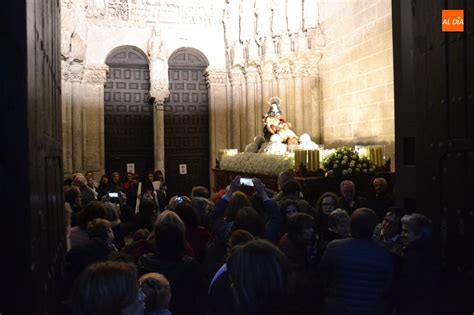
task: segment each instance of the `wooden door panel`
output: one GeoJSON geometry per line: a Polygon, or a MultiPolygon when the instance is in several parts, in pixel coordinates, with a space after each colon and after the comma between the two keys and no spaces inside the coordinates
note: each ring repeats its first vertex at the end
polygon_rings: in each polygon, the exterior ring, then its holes
{"type": "Polygon", "coordinates": [[[127,163],[134,163],[136,173],[143,175],[153,169],[154,160],[153,155],[153,107],[149,103],[149,71],[145,59],[138,65],[136,59],[138,55],[136,52],[115,54],[114,62],[110,67],[104,91],[105,143],[106,174],[109,174],[114,171],[119,171],[124,178],[127,163]],[[128,66],[126,61],[132,58],[128,66]]]}
{"type": "MultiPolygon", "coordinates": [[[[207,87],[202,73],[204,69],[186,68],[186,65],[181,62],[177,68],[170,66],[169,72],[170,84],[170,96],[164,107],[166,175],[170,195],[190,195],[192,187],[199,185],[209,187],[209,128],[208,95],[207,87]],[[187,175],[179,174],[179,164],[187,164],[187,175]]],[[[190,57],[189,55],[181,55],[182,60],[190,57]]]]}

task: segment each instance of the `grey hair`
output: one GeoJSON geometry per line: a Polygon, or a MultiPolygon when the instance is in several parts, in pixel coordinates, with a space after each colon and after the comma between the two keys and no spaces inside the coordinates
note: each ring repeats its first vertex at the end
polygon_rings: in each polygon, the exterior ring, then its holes
{"type": "Polygon", "coordinates": [[[382,180],[385,185],[387,184],[387,180],[383,177],[378,177],[374,179],[373,182],[374,184],[376,180],[382,180]]]}
{"type": "Polygon", "coordinates": [[[432,222],[430,219],[423,215],[418,213],[414,213],[410,215],[404,215],[401,219],[401,223],[410,226],[410,227],[416,235],[420,235],[424,238],[431,238],[433,229],[432,226],[432,222]]]}
{"type": "Polygon", "coordinates": [[[155,226],[161,223],[168,223],[176,226],[185,233],[185,226],[183,222],[180,218],[176,213],[169,210],[166,210],[161,213],[158,216],[155,222],[155,226]]]}
{"type": "Polygon", "coordinates": [[[344,219],[347,221],[345,222],[349,222],[350,218],[347,212],[339,207],[331,212],[328,219],[328,223],[329,227],[334,227],[339,226],[344,219]]]}
{"type": "Polygon", "coordinates": [[[340,185],[341,190],[342,188],[343,187],[349,185],[355,188],[355,185],[353,181],[349,180],[345,180],[341,182],[340,185]]]}

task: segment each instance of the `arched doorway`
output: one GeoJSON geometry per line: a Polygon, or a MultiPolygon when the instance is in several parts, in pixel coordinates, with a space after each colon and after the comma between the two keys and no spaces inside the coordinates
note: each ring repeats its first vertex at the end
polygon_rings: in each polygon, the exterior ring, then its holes
{"type": "Polygon", "coordinates": [[[209,123],[208,100],[208,91],[203,73],[203,71],[209,64],[205,56],[196,49],[188,48],[180,48],[169,57],[169,81],[170,97],[164,104],[165,140],[165,166],[169,195],[190,195],[193,186],[201,185],[209,188],[209,123]]]}
{"type": "Polygon", "coordinates": [[[135,172],[143,177],[145,173],[153,169],[154,158],[153,143],[153,106],[148,103],[150,86],[148,61],[146,56],[140,49],[130,46],[123,46],[115,49],[110,53],[106,60],[109,70],[104,90],[104,111],[105,123],[104,127],[105,141],[105,168],[108,175],[115,171],[119,171],[123,181],[127,171],[127,164],[134,164],[135,172]]]}

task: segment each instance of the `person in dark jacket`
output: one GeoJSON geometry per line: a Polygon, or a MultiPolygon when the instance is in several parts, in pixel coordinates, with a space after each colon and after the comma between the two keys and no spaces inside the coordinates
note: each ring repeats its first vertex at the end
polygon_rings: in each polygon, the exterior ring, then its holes
{"type": "MultiPolygon", "coordinates": [[[[266,213],[267,222],[266,223],[261,220],[262,216],[257,213],[255,209],[247,209],[239,215],[239,224],[235,224],[234,220],[236,215],[245,207],[239,207],[236,213],[227,211],[234,216],[230,222],[227,220],[228,216],[224,217],[226,210],[230,204],[229,199],[234,198],[234,194],[239,195],[243,194],[236,191],[240,185],[240,176],[236,176],[229,185],[229,189],[221,199],[217,202],[214,210],[211,215],[214,237],[213,241],[211,242],[207,251],[207,256],[205,264],[208,275],[212,277],[215,273],[225,261],[225,256],[227,252],[227,245],[230,234],[233,229],[242,229],[247,230],[257,237],[262,237],[270,241],[275,243],[279,240],[282,222],[280,213],[276,202],[270,199],[261,180],[254,178],[253,183],[256,191],[262,200],[263,206],[266,213]]],[[[248,206],[249,204],[242,204],[242,206],[248,206]]]]}
{"type": "MultiPolygon", "coordinates": [[[[208,315],[217,315],[218,314],[223,315],[232,314],[234,307],[234,300],[227,264],[225,263],[216,273],[212,279],[209,288],[209,302],[208,315]]],[[[247,231],[241,230],[234,230],[230,235],[228,253],[229,255],[234,247],[241,246],[255,239],[253,235],[247,231]]]]}
{"type": "Polygon", "coordinates": [[[192,206],[188,203],[182,202],[175,207],[175,211],[184,223],[186,227],[186,239],[193,249],[195,256],[196,260],[200,263],[202,263],[205,257],[208,242],[212,239],[212,234],[199,224],[199,218],[197,213],[192,206]]]}
{"type": "Polygon", "coordinates": [[[403,247],[403,244],[400,233],[401,233],[401,219],[404,213],[402,209],[397,207],[393,207],[388,209],[382,223],[378,224],[374,230],[373,240],[393,254],[399,254],[403,247]]]}
{"type": "Polygon", "coordinates": [[[338,208],[331,212],[328,218],[328,225],[327,229],[320,231],[320,237],[318,246],[320,258],[324,253],[327,246],[331,241],[346,238],[350,236],[350,230],[349,226],[350,222],[350,218],[346,211],[338,208]]]}
{"type": "Polygon", "coordinates": [[[328,218],[331,212],[337,208],[337,199],[338,199],[337,195],[331,192],[326,192],[321,195],[316,204],[316,232],[321,240],[321,232],[328,229],[328,218]]]}
{"type": "Polygon", "coordinates": [[[137,270],[133,264],[119,261],[108,261],[95,263],[87,268],[78,280],[74,288],[72,299],[73,313],[85,315],[108,314],[133,315],[144,314],[145,308],[143,292],[138,291],[137,278],[137,270]]]}
{"type": "Polygon", "coordinates": [[[227,263],[233,290],[236,298],[234,314],[251,315],[269,315],[292,314],[289,310],[289,285],[290,269],[288,261],[286,257],[276,246],[265,240],[256,240],[234,248],[227,263]]]}
{"type": "Polygon", "coordinates": [[[316,218],[316,211],[305,199],[301,197],[301,188],[298,182],[294,180],[288,180],[283,184],[282,191],[282,195],[277,203],[280,209],[285,202],[289,200],[296,202],[298,208],[301,212],[306,213],[316,218]]]}
{"type": "Polygon", "coordinates": [[[315,236],[313,227],[314,225],[314,221],[313,217],[305,213],[297,213],[290,217],[287,224],[288,230],[281,238],[278,244],[278,246],[283,253],[287,256],[293,270],[298,271],[306,271],[310,269],[313,262],[315,262],[315,256],[316,252],[315,247],[315,236]]]}
{"type": "Polygon", "coordinates": [[[382,177],[376,177],[373,181],[374,194],[369,198],[368,203],[368,207],[375,211],[379,219],[379,222],[381,222],[387,212],[387,209],[391,207],[395,204],[394,200],[388,190],[388,185],[386,179],[382,177]]]}
{"type": "Polygon", "coordinates": [[[363,197],[356,195],[356,191],[355,184],[349,180],[345,180],[340,183],[340,189],[341,197],[338,198],[338,204],[339,208],[347,211],[350,216],[356,209],[367,206],[367,199],[363,197]]]}
{"type": "Polygon", "coordinates": [[[401,220],[402,226],[401,238],[405,246],[402,250],[399,271],[395,278],[395,306],[397,315],[434,314],[434,298],[436,293],[435,289],[438,283],[439,269],[431,240],[432,234],[432,223],[426,216],[417,213],[403,216],[401,220]]]}
{"type": "Polygon", "coordinates": [[[186,245],[184,230],[172,223],[157,223],[154,231],[155,239],[155,251],[141,257],[138,262],[138,268],[141,275],[152,272],[162,273],[169,281],[171,286],[172,294],[170,305],[170,310],[173,315],[201,314],[205,314],[207,286],[207,282],[204,277],[198,262],[189,256],[185,255],[186,245]]]}
{"type": "Polygon", "coordinates": [[[66,259],[66,274],[65,278],[72,283],[84,269],[93,263],[113,258],[118,255],[117,248],[112,243],[114,239],[114,235],[110,221],[98,218],[91,221],[88,226],[89,241],[79,246],[72,248],[68,253],[66,259]]]}
{"type": "Polygon", "coordinates": [[[74,178],[72,185],[77,186],[81,192],[81,203],[83,207],[88,205],[87,204],[90,202],[96,200],[96,198],[95,194],[92,189],[91,189],[87,186],[87,182],[85,177],[82,173],[77,173],[74,178]]]}
{"type": "Polygon", "coordinates": [[[386,299],[391,284],[393,269],[392,259],[389,253],[372,240],[373,231],[378,221],[376,214],[373,210],[366,208],[359,208],[352,214],[350,226],[352,237],[340,240],[335,240],[328,244],[326,251],[322,258],[320,265],[321,282],[326,292],[325,314],[338,315],[348,314],[373,315],[384,314],[386,310],[386,299]]]}
{"type": "Polygon", "coordinates": [[[97,198],[98,200],[102,200],[102,197],[106,196],[109,192],[111,190],[111,186],[109,180],[109,179],[106,175],[102,175],[100,179],[99,186],[98,184],[97,190],[98,194],[97,198]]]}

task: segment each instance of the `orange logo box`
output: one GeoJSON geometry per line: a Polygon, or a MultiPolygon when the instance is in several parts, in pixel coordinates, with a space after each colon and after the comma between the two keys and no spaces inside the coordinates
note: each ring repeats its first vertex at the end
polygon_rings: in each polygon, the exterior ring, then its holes
{"type": "Polygon", "coordinates": [[[464,30],[464,10],[442,10],[442,32],[463,32],[464,30]]]}

